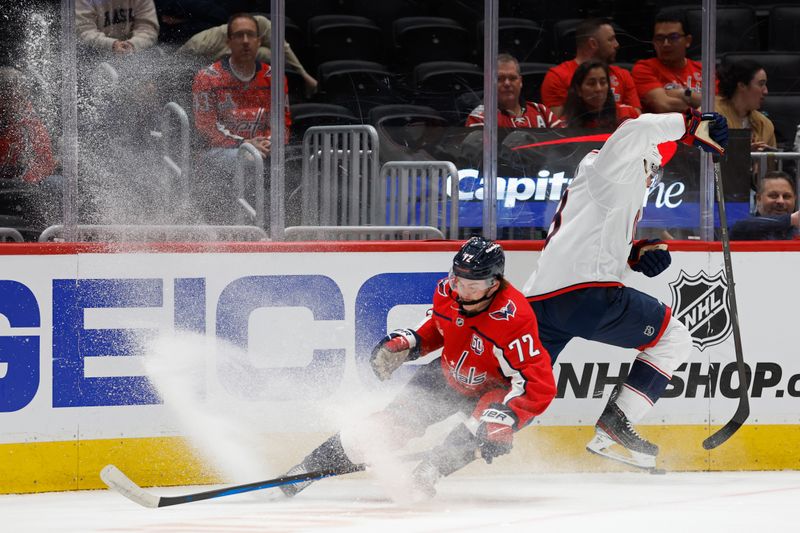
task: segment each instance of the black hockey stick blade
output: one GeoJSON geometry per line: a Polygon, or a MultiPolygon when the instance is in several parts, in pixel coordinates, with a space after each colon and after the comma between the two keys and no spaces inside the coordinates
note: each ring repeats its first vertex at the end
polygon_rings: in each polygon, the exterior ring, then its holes
{"type": "Polygon", "coordinates": [[[278,477],[273,479],[226,487],[188,494],[173,496],[159,496],[145,490],[132,481],[119,469],[113,465],[108,465],[100,471],[100,477],[107,486],[132,501],[144,507],[153,508],[163,507],[222,497],[307,481],[311,481],[365,470],[365,465],[356,465],[348,469],[327,469],[296,475],[278,477]]]}
{"type": "Polygon", "coordinates": [[[739,407],[729,422],[702,442],[703,449],[711,450],[719,446],[725,442],[742,426],[749,416],[749,402],[741,403],[739,407]]]}

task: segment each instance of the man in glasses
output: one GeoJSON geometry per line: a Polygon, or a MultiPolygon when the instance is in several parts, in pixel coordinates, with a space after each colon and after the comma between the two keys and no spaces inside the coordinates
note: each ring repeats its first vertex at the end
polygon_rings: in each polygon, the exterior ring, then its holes
{"type": "MultiPolygon", "coordinates": [[[[256,19],[250,14],[238,13],[231,16],[227,25],[227,43],[231,53],[200,71],[195,77],[192,89],[195,125],[207,150],[198,169],[197,197],[203,207],[205,220],[214,223],[229,223],[236,208],[232,180],[239,145],[251,144],[265,160],[269,157],[272,145],[270,128],[271,96],[274,82],[270,65],[256,59],[260,41],[259,29],[256,19]]],[[[289,140],[290,115],[287,96],[284,109],[279,111],[284,115],[285,139],[289,140]]],[[[288,84],[285,78],[278,82],[278,88],[288,95],[288,84]]]]}
{"type": "MultiPolygon", "coordinates": [[[[359,422],[358,427],[338,433],[311,452],[301,463],[289,470],[288,475],[333,469],[339,472],[355,471],[357,466],[400,448],[411,439],[422,436],[428,427],[460,412],[467,419],[452,430],[441,445],[432,449],[413,470],[411,494],[422,499],[434,496],[436,481],[464,467],[480,456],[488,463],[511,450],[514,433],[528,424],[546,409],[556,394],[550,358],[539,342],[536,319],[524,296],[504,278],[505,257],[501,245],[481,237],[472,237],[454,257],[450,276],[439,281],[434,291],[432,309],[417,328],[393,330],[373,348],[370,363],[379,380],[387,380],[404,363],[441,349],[441,356],[420,366],[395,399],[383,410],[359,422]]],[[[286,496],[293,496],[308,486],[310,481],[281,487],[286,496]]]]}
{"type": "Polygon", "coordinates": [[[672,112],[681,112],[687,107],[698,108],[701,103],[702,75],[701,63],[685,57],[693,37],[687,33],[684,17],[674,12],[662,12],[657,15],[654,26],[653,43],[657,57],[637,61],[632,70],[632,75],[645,112],[659,113],[672,112]]]}

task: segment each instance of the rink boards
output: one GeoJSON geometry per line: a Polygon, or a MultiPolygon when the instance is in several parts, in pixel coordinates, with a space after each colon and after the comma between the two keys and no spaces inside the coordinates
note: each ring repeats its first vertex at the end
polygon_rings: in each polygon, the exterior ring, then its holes
{"type": "MultiPolygon", "coordinates": [[[[423,317],[436,280],[445,275],[458,243],[428,243],[151,245],[116,247],[89,244],[3,245],[0,281],[0,424],[0,492],[28,492],[102,487],[97,472],[107,463],[116,463],[142,485],[188,484],[218,480],[225,470],[213,461],[226,452],[212,441],[245,428],[257,457],[268,456],[272,474],[296,460],[328,433],[382,406],[413,373],[413,366],[401,369],[388,384],[379,384],[368,367],[369,348],[389,329],[416,325],[423,317]],[[200,425],[204,419],[220,421],[211,427],[200,425]]],[[[624,281],[663,300],[692,329],[695,343],[690,361],[676,372],[667,391],[640,429],[661,446],[660,465],[673,470],[800,469],[800,361],[796,344],[797,272],[800,268],[800,245],[793,243],[734,244],[734,270],[745,358],[753,376],[749,385],[752,411],[748,424],[719,449],[707,453],[699,443],[732,415],[738,402],[731,319],[723,303],[728,294],[719,245],[685,242],[673,243],[673,265],[656,279],[633,273],[624,281]]],[[[517,436],[514,453],[493,465],[493,471],[607,471],[610,466],[582,450],[615,382],[626,373],[635,352],[574,340],[561,355],[555,367],[559,395],[547,412],[517,436]]],[[[507,242],[507,277],[520,288],[535,266],[542,243],[507,242]]]]}

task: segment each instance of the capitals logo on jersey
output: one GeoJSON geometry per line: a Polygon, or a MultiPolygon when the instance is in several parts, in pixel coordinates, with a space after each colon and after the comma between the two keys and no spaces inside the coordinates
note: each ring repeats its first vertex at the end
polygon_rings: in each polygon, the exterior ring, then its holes
{"type": "Polygon", "coordinates": [[[487,378],[487,372],[482,372],[478,374],[475,367],[469,367],[466,373],[461,372],[469,355],[469,352],[465,350],[461,355],[457,363],[453,367],[453,363],[448,361],[450,368],[450,374],[454,380],[468,387],[472,387],[473,388],[485,382],[487,378]]]}
{"type": "Polygon", "coordinates": [[[488,314],[492,319],[499,320],[504,320],[508,321],[515,316],[517,310],[516,305],[512,300],[508,300],[507,304],[502,308],[492,312],[488,314]]]}

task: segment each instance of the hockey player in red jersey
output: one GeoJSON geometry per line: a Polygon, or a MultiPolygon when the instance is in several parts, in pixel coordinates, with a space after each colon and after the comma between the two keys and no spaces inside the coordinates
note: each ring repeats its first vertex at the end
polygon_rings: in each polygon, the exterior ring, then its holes
{"type": "MultiPolygon", "coordinates": [[[[549,356],[539,343],[536,319],[524,296],[504,279],[504,252],[499,244],[479,237],[472,237],[454,257],[450,276],[438,282],[433,298],[433,306],[426,319],[415,329],[402,329],[391,332],[373,350],[370,362],[378,379],[385,380],[403,363],[442,348],[441,357],[421,366],[410,381],[384,410],[372,415],[367,424],[372,435],[380,435],[381,448],[398,449],[411,439],[423,435],[428,427],[458,412],[467,415],[467,420],[459,425],[415,467],[412,478],[418,495],[434,496],[436,482],[472,462],[478,453],[488,464],[496,457],[510,452],[514,434],[547,408],[556,392],[549,356]]],[[[329,469],[345,472],[366,460],[364,438],[343,431],[330,438],[289,471],[289,475],[329,469]]],[[[281,487],[287,496],[293,496],[311,483],[305,482],[281,487]]]]}
{"type": "Polygon", "coordinates": [[[540,336],[554,363],[571,338],[579,337],[623,348],[634,348],[639,352],[623,385],[615,388],[596,425],[595,438],[587,445],[588,451],[643,468],[655,468],[658,447],[640,436],[632,425],[642,419],[664,392],[674,370],[689,357],[692,344],[688,328],[672,315],[670,308],[655,298],[622,284],[622,278],[633,270],[652,278],[665,270],[671,261],[666,242],[634,239],[647,189],[660,174],[661,159],[658,144],[677,140],[709,152],[722,152],[727,143],[728,131],[725,118],[717,113],[700,113],[690,108],[683,113],[647,114],[625,122],[612,134],[601,150],[588,153],[579,164],[575,178],[564,192],[552,223],[536,270],[524,287],[538,320],[540,336]]]}

